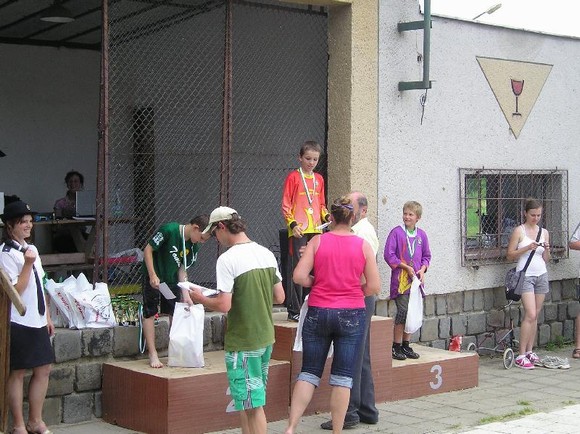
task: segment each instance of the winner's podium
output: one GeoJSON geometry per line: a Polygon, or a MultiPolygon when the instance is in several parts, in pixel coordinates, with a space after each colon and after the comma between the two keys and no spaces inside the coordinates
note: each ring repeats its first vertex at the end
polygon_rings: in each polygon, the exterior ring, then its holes
{"type": "MultiPolygon", "coordinates": [[[[433,394],[476,387],[478,383],[478,366],[479,358],[476,353],[464,353],[442,350],[415,344],[412,348],[421,355],[419,359],[402,361],[392,360],[393,318],[373,316],[371,324],[370,333],[370,344],[371,364],[375,389],[375,399],[377,403],[417,397],[433,394]]],[[[272,357],[278,360],[288,360],[291,364],[290,395],[301,368],[301,352],[292,351],[297,330],[297,323],[287,322],[285,313],[275,314],[276,342],[272,357]]],[[[312,400],[305,412],[306,415],[330,411],[330,398],[331,388],[328,384],[332,359],[328,357],[320,387],[315,390],[312,400]]]]}
{"type": "MultiPolygon", "coordinates": [[[[103,418],[106,422],[142,432],[158,434],[195,434],[239,427],[239,414],[233,409],[225,367],[223,351],[205,352],[205,368],[189,368],[167,367],[156,369],[150,367],[147,359],[103,364],[103,381],[102,390],[103,418]]],[[[270,420],[281,420],[287,417],[289,404],[288,397],[290,366],[288,362],[271,360],[269,371],[269,378],[265,411],[270,420]]],[[[162,362],[167,363],[166,357],[162,362]]]]}
{"type": "MultiPolygon", "coordinates": [[[[194,434],[239,427],[239,415],[232,411],[224,360],[224,352],[219,351],[204,353],[206,368],[150,368],[147,359],[103,364],[102,406],[104,420],[127,428],[148,433],[163,434],[187,433],[194,434]]],[[[376,402],[379,403],[474,387],[478,385],[478,357],[476,353],[460,353],[436,349],[415,344],[413,348],[421,357],[417,360],[393,361],[391,351],[393,331],[393,319],[383,317],[373,317],[370,332],[371,359],[376,402]]],[[[269,421],[287,419],[292,390],[301,367],[302,353],[293,351],[298,323],[288,322],[285,313],[274,314],[276,339],[270,364],[267,394],[266,416],[269,421]]],[[[313,399],[305,411],[305,415],[329,411],[331,388],[328,383],[332,359],[328,357],[320,387],[315,390],[313,399]]]]}

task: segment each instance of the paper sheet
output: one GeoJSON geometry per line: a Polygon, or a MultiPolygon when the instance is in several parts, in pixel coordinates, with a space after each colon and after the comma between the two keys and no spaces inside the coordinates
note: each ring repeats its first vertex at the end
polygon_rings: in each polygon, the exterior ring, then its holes
{"type": "Polygon", "coordinates": [[[175,299],[176,297],[169,287],[165,282],[163,282],[159,284],[159,289],[162,295],[168,300],[175,299]]]}
{"type": "Polygon", "coordinates": [[[178,286],[183,289],[188,290],[192,288],[196,289],[201,291],[204,296],[209,297],[219,294],[219,290],[207,288],[200,285],[199,285],[189,282],[185,281],[187,282],[180,282],[179,281],[178,286]]]}

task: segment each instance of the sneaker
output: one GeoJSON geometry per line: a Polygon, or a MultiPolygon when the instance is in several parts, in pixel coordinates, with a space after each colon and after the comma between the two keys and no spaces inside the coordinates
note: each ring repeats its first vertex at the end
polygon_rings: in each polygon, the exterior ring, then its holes
{"type": "Polygon", "coordinates": [[[407,356],[402,352],[402,347],[394,347],[393,345],[392,350],[392,355],[393,359],[400,360],[406,360],[407,356]]]}
{"type": "Polygon", "coordinates": [[[547,356],[542,359],[541,360],[542,366],[549,369],[558,369],[560,365],[560,363],[557,359],[556,357],[551,356],[547,356]]]}
{"type": "Polygon", "coordinates": [[[568,359],[566,358],[558,358],[559,360],[559,364],[558,368],[561,369],[570,369],[570,365],[568,359]]]}
{"type": "Polygon", "coordinates": [[[402,352],[407,358],[412,359],[417,359],[421,356],[412,350],[414,349],[410,348],[412,347],[402,345],[404,346],[401,347],[402,352]]]}
{"type": "MultiPolygon", "coordinates": [[[[359,421],[349,421],[345,420],[343,424],[343,429],[349,429],[353,428],[359,424],[359,421]]],[[[320,426],[323,430],[332,430],[333,428],[332,424],[332,420],[328,420],[330,421],[323,422],[320,426]]]]}
{"type": "Polygon", "coordinates": [[[542,363],[539,356],[534,352],[528,352],[530,353],[526,353],[526,356],[531,363],[535,365],[533,366],[542,366],[542,363]]]}
{"type": "Polygon", "coordinates": [[[288,316],[288,321],[295,322],[299,322],[300,316],[299,314],[293,314],[289,313],[288,316]]]}
{"type": "Polygon", "coordinates": [[[516,358],[515,362],[515,366],[520,367],[518,368],[529,370],[534,369],[534,364],[530,362],[530,361],[525,355],[521,355],[516,358]]]}

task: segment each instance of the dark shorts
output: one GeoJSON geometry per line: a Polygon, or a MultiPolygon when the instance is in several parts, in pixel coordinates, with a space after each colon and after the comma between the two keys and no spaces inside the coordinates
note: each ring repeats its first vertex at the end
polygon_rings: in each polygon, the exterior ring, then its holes
{"type": "Polygon", "coordinates": [[[50,338],[47,327],[38,328],[34,328],[11,322],[10,327],[10,370],[30,369],[51,364],[55,362],[54,352],[51,345],[50,338]]]}
{"type": "Polygon", "coordinates": [[[399,295],[395,300],[397,311],[395,318],[395,324],[405,324],[407,315],[409,301],[410,291],[406,293],[399,295]]]}
{"type": "Polygon", "coordinates": [[[173,316],[176,302],[180,302],[182,298],[181,289],[177,284],[168,284],[169,287],[176,296],[176,298],[172,300],[167,300],[158,289],[153,288],[150,284],[149,277],[144,274],[142,283],[143,305],[143,314],[144,318],[149,318],[159,313],[165,314],[173,316]]]}

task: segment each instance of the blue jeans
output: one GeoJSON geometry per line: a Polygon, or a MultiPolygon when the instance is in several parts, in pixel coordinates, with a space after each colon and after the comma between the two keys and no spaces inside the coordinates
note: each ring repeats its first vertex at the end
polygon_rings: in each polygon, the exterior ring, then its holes
{"type": "Polygon", "coordinates": [[[317,387],[319,386],[330,345],[334,343],[334,350],[329,385],[352,388],[354,365],[363,344],[366,320],[365,308],[349,309],[337,309],[313,307],[309,306],[302,330],[303,354],[302,370],[297,380],[307,381],[317,387]]]}

